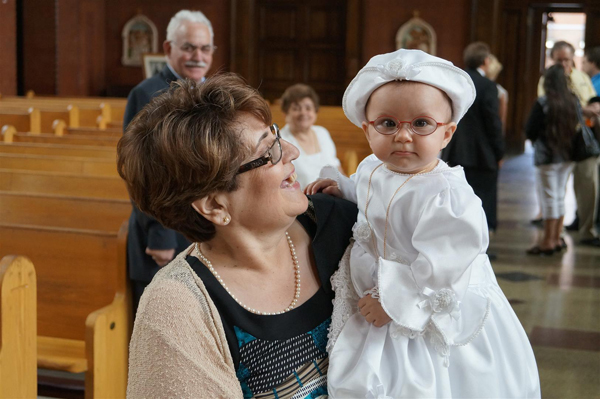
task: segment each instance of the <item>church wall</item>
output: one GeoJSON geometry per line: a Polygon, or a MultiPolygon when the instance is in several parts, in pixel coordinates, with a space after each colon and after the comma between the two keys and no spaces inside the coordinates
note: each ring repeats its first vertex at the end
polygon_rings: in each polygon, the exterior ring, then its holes
{"type": "Polygon", "coordinates": [[[166,39],[166,29],[170,19],[178,11],[182,9],[199,10],[203,12],[212,23],[215,36],[215,44],[218,48],[213,58],[213,62],[210,73],[229,69],[229,32],[230,10],[229,1],[217,0],[184,0],[152,1],[134,0],[125,2],[121,0],[106,0],[106,61],[105,65],[107,73],[106,80],[106,90],[108,95],[117,96],[126,96],[133,87],[143,80],[143,71],[141,67],[122,66],[121,62],[122,48],[122,30],[127,21],[139,13],[144,15],[154,22],[158,31],[158,39],[159,47],[158,52],[162,52],[162,44],[166,39]]]}
{"type": "Polygon", "coordinates": [[[24,90],[34,90],[37,95],[53,95],[56,91],[56,38],[55,19],[47,16],[53,16],[55,11],[55,3],[44,0],[23,0],[22,5],[22,43],[21,47],[23,63],[22,68],[22,81],[24,90]]]}
{"type": "Polygon", "coordinates": [[[431,25],[437,34],[437,56],[450,60],[457,66],[463,66],[462,53],[469,41],[470,27],[470,14],[471,0],[432,0],[425,2],[417,0],[369,0],[363,2],[362,54],[363,66],[373,55],[395,51],[395,37],[398,30],[403,24],[412,18],[415,10],[419,12],[419,17],[431,25]]]}
{"type": "Polygon", "coordinates": [[[0,94],[7,95],[17,95],[17,64],[16,51],[17,43],[16,34],[17,30],[16,21],[17,21],[16,14],[16,0],[9,0],[4,2],[0,2],[0,54],[3,54],[0,57],[0,94]]]}

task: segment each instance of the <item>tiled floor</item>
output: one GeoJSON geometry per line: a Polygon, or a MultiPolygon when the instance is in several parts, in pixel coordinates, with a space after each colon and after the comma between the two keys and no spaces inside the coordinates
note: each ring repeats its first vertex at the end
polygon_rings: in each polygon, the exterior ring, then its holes
{"type": "MultiPolygon", "coordinates": [[[[527,256],[524,251],[534,243],[539,231],[529,222],[538,211],[534,190],[534,170],[530,153],[506,160],[500,174],[499,191],[499,227],[491,242],[490,250],[498,255],[492,263],[500,284],[529,336],[538,362],[543,398],[600,398],[600,249],[577,246],[577,233],[568,233],[565,239],[569,247],[564,253],[546,257],[527,256]]],[[[566,220],[572,219],[574,214],[571,190],[568,195],[566,220]]]]}

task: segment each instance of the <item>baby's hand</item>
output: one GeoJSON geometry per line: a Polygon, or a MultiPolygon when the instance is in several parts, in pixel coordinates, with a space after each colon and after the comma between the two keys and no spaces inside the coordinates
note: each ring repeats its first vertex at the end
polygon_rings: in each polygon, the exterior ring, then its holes
{"type": "Polygon", "coordinates": [[[365,317],[366,321],[372,324],[377,327],[381,327],[385,325],[391,321],[391,319],[383,309],[380,303],[377,298],[372,298],[371,293],[361,298],[358,302],[358,306],[361,314],[365,317]]]}
{"type": "Polygon", "coordinates": [[[309,184],[305,187],[304,192],[307,195],[311,195],[315,194],[320,191],[326,194],[331,195],[337,197],[343,198],[343,195],[337,184],[337,182],[331,179],[320,179],[316,181],[309,184]]]}

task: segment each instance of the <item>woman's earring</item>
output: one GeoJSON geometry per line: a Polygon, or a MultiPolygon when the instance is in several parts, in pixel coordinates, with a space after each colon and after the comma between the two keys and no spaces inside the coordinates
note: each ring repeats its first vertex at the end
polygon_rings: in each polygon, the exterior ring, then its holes
{"type": "Polygon", "coordinates": [[[225,216],[224,218],[223,216],[223,222],[225,225],[229,224],[230,220],[230,217],[229,216],[225,216]]]}

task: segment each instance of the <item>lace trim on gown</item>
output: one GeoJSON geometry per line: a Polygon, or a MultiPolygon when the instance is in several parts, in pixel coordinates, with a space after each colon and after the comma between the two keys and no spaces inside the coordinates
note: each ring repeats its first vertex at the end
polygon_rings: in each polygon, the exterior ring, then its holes
{"type": "Polygon", "coordinates": [[[347,321],[356,311],[359,298],[353,286],[350,274],[350,253],[355,241],[352,239],[350,244],[347,248],[339,264],[338,270],[332,275],[331,279],[332,287],[335,293],[335,296],[333,301],[334,309],[332,316],[331,323],[328,335],[328,343],[326,348],[327,352],[331,353],[337,339],[347,321]]]}

